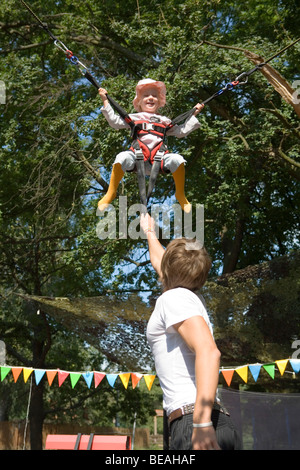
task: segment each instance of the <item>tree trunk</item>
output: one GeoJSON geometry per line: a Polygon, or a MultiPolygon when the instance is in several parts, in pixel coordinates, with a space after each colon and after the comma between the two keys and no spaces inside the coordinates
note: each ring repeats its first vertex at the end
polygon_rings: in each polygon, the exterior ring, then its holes
{"type": "MultiPolygon", "coordinates": [[[[44,417],[44,406],[43,402],[44,386],[44,378],[37,385],[33,382],[29,416],[30,420],[30,442],[31,450],[42,450],[43,446],[42,437],[42,433],[44,417]]],[[[43,369],[45,366],[45,359],[51,344],[51,338],[48,323],[44,312],[40,311],[39,316],[35,318],[34,337],[32,344],[33,356],[33,366],[43,369]]]]}
{"type": "Polygon", "coordinates": [[[32,389],[32,394],[31,398],[29,418],[30,418],[30,444],[31,450],[43,450],[42,433],[44,417],[43,396],[44,386],[42,380],[39,385],[33,384],[32,389]]]}
{"type": "Polygon", "coordinates": [[[242,244],[243,235],[244,227],[244,221],[241,219],[237,219],[236,224],[235,235],[234,239],[229,239],[226,227],[223,230],[222,235],[221,233],[222,239],[222,247],[224,255],[223,268],[222,274],[226,274],[231,273],[235,270],[237,265],[242,244]]]}

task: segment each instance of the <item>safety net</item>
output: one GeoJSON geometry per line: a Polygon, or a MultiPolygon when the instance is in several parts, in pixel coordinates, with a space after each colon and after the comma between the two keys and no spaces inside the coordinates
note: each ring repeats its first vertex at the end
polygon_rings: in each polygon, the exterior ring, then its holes
{"type": "Polygon", "coordinates": [[[242,438],[244,450],[300,450],[300,394],[296,393],[265,393],[233,390],[229,388],[221,388],[218,393],[224,405],[230,413],[232,419],[242,438]]]}
{"type": "Polygon", "coordinates": [[[61,297],[57,298],[22,295],[31,311],[41,310],[57,321],[61,325],[75,334],[82,339],[102,352],[108,360],[129,370],[143,370],[153,367],[150,349],[145,334],[147,322],[151,313],[151,308],[145,304],[138,295],[131,294],[126,296],[123,292],[122,296],[110,294],[103,296],[79,298],[73,298],[61,297]]]}

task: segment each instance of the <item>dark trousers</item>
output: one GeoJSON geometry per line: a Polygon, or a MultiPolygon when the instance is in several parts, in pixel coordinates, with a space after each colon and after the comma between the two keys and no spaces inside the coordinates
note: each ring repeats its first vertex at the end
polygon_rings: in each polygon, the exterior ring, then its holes
{"type": "MultiPolygon", "coordinates": [[[[216,430],[217,440],[219,445],[222,450],[242,450],[242,445],[241,440],[229,416],[217,410],[212,410],[212,420],[214,427],[216,430]]],[[[193,414],[187,414],[171,422],[169,431],[170,435],[169,448],[171,450],[192,450],[192,443],[191,441],[193,429],[193,414]]]]}

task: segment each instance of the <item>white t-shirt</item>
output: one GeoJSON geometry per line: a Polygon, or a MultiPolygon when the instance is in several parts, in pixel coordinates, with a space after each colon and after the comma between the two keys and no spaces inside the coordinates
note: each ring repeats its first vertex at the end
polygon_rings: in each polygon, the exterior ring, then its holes
{"type": "Polygon", "coordinates": [[[158,299],[154,310],[149,320],[147,327],[147,338],[154,357],[156,371],[163,393],[163,406],[166,411],[167,415],[183,405],[188,404],[195,403],[196,397],[195,370],[195,354],[190,350],[181,336],[175,329],[173,325],[194,316],[202,316],[206,322],[213,336],[213,330],[206,309],[198,296],[190,290],[183,288],[176,288],[165,292],[158,299]]]}

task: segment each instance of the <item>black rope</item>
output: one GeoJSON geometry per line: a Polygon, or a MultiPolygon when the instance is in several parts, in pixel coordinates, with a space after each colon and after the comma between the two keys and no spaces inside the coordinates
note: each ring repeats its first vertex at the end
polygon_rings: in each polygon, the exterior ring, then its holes
{"type": "Polygon", "coordinates": [[[22,3],[25,7],[32,15],[40,25],[50,36],[55,42],[57,39],[51,32],[46,24],[42,22],[39,18],[31,9],[24,0],[21,0],[22,3]]]}
{"type": "Polygon", "coordinates": [[[300,41],[300,38],[298,38],[298,39],[286,46],[278,52],[276,53],[266,61],[265,60],[265,64],[269,62],[275,58],[280,55],[285,51],[294,45],[298,42],[300,41]]]}
{"type": "MultiPolygon", "coordinates": [[[[55,45],[65,53],[66,57],[70,60],[72,64],[77,66],[81,74],[98,90],[100,87],[100,85],[87,68],[73,53],[66,45],[55,36],[51,32],[46,24],[42,22],[38,16],[34,13],[24,0],[21,0],[22,3],[26,8],[32,15],[43,29],[48,33],[53,40],[55,45]]],[[[107,93],[107,98],[111,105],[132,128],[131,118],[130,120],[128,113],[111,97],[107,93]]]]}
{"type": "Polygon", "coordinates": [[[268,59],[267,60],[256,65],[254,68],[247,72],[244,72],[237,77],[236,80],[239,84],[242,84],[247,83],[248,77],[253,73],[264,66],[287,50],[288,49],[293,46],[298,42],[300,41],[300,37],[298,39],[289,44],[276,53],[268,59]],[[238,81],[243,77],[247,79],[243,82],[238,81]]]}
{"type": "MultiPolygon", "coordinates": [[[[300,41],[300,37],[298,39],[289,44],[273,55],[265,61],[258,64],[253,68],[247,72],[243,72],[233,81],[229,83],[223,88],[215,93],[201,103],[205,105],[220,95],[228,91],[231,91],[235,86],[240,85],[246,84],[248,81],[248,77],[274,59],[280,55],[288,49],[293,46],[300,41]],[[245,80],[241,81],[242,77],[245,80]]],[[[185,120],[191,116],[194,112],[196,108],[194,108],[182,114],[175,118],[172,122],[173,125],[185,120]]]]}

